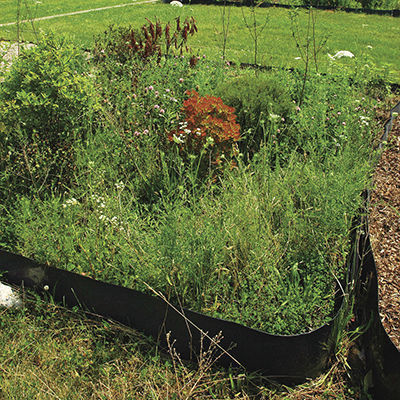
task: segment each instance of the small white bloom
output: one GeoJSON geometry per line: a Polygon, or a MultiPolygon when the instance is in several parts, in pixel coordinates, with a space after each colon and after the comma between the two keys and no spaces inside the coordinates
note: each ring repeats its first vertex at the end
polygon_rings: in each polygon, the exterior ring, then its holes
{"type": "Polygon", "coordinates": [[[173,141],[178,144],[184,143],[184,141],[181,137],[181,135],[179,135],[179,137],[174,134],[173,135],[173,141]]]}
{"type": "Polygon", "coordinates": [[[62,203],[62,207],[65,208],[68,206],[73,206],[79,204],[78,200],[74,198],[70,198],[72,199],[67,199],[63,205],[62,203]]]}
{"type": "Polygon", "coordinates": [[[276,114],[270,113],[269,115],[272,120],[280,119],[280,116],[276,114]]]}
{"type": "Polygon", "coordinates": [[[125,188],[125,184],[121,181],[117,183],[116,182],[115,187],[119,190],[123,190],[125,188]]]}

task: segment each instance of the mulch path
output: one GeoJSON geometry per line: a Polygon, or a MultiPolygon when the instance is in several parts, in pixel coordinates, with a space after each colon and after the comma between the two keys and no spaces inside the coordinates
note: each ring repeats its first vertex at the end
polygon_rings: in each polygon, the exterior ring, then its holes
{"type": "Polygon", "coordinates": [[[379,303],[381,319],[386,330],[393,343],[400,349],[400,116],[395,120],[386,146],[374,175],[374,188],[371,196],[370,213],[370,233],[372,246],[378,272],[379,292],[379,303]]]}

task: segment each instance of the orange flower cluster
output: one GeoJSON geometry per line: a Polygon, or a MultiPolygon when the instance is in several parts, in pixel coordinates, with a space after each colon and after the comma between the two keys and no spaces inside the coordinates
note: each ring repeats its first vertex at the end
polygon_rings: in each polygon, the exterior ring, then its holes
{"type": "Polygon", "coordinates": [[[193,90],[186,93],[189,97],[183,104],[183,111],[185,115],[185,122],[181,123],[179,129],[171,134],[169,139],[174,140],[182,144],[185,148],[191,152],[198,152],[208,146],[212,147],[224,152],[231,147],[232,143],[238,141],[240,137],[240,127],[236,120],[235,109],[224,104],[221,98],[212,96],[200,97],[198,93],[193,90]]]}

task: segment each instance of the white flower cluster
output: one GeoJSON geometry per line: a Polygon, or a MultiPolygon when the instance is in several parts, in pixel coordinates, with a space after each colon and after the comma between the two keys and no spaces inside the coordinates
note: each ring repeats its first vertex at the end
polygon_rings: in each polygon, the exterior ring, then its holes
{"type": "Polygon", "coordinates": [[[366,116],[360,116],[360,121],[361,125],[363,125],[368,126],[369,124],[369,122],[368,122],[370,118],[366,116]]]}
{"type": "Polygon", "coordinates": [[[106,204],[105,203],[104,197],[99,196],[95,195],[92,195],[91,197],[95,202],[97,206],[97,207],[101,208],[105,208],[106,204]]]}
{"type": "Polygon", "coordinates": [[[62,205],[63,208],[66,208],[72,206],[80,204],[78,200],[74,198],[69,198],[71,199],[67,199],[62,205]]]}
{"type": "Polygon", "coordinates": [[[121,191],[125,188],[125,184],[121,181],[116,183],[115,182],[115,186],[117,190],[121,190],[121,191]]]}
{"type": "MultiPolygon", "coordinates": [[[[103,196],[93,195],[91,197],[95,204],[95,210],[93,210],[99,214],[98,219],[104,224],[108,224],[120,230],[120,231],[124,231],[124,226],[123,228],[122,223],[120,220],[117,216],[110,217],[106,215],[105,214],[104,212],[106,208],[106,202],[103,196]]],[[[122,190],[125,186],[124,182],[119,182],[115,184],[115,185],[117,189],[122,190]]]]}

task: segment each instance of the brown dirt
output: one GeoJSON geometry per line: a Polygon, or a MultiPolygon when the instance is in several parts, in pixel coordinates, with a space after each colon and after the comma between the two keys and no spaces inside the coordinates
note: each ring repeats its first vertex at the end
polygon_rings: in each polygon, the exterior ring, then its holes
{"type": "Polygon", "coordinates": [[[378,272],[379,292],[379,303],[381,319],[386,330],[393,343],[400,349],[400,116],[394,122],[392,130],[389,136],[388,142],[374,175],[374,189],[371,196],[370,215],[370,230],[372,246],[378,272]]]}

